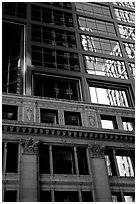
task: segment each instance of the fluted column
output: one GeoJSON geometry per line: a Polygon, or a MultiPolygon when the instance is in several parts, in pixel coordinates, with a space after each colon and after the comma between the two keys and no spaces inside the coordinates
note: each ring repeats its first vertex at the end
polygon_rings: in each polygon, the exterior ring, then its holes
{"type": "Polygon", "coordinates": [[[93,181],[94,190],[95,202],[111,202],[111,194],[109,181],[106,164],[104,154],[104,147],[101,146],[97,144],[93,144],[95,145],[90,145],[89,148],[91,160],[91,169],[92,173],[93,181]]]}
{"type": "Polygon", "coordinates": [[[21,140],[22,151],[21,160],[20,179],[20,199],[18,199],[22,202],[37,202],[38,192],[38,171],[37,160],[38,148],[39,142],[37,141],[35,141],[30,138],[27,140],[21,140]]]}

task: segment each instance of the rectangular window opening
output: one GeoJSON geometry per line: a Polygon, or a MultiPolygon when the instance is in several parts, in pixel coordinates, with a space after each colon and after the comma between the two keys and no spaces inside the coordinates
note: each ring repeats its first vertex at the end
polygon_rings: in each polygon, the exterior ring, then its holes
{"type": "Polygon", "coordinates": [[[40,109],[41,117],[41,123],[47,123],[54,124],[58,124],[58,111],[57,110],[45,109],[40,109]]]}
{"type": "Polygon", "coordinates": [[[81,120],[81,116],[79,112],[75,112],[65,111],[64,113],[65,121],[65,125],[69,125],[80,126],[82,125],[81,120]]]}
{"type": "Polygon", "coordinates": [[[79,202],[78,193],[77,191],[55,191],[55,202],[79,202]]]}
{"type": "Polygon", "coordinates": [[[6,167],[6,172],[9,173],[17,173],[18,171],[18,144],[12,143],[8,143],[7,146],[7,152],[6,167]]]}
{"type": "Polygon", "coordinates": [[[17,120],[18,116],[18,107],[17,106],[9,105],[2,105],[2,119],[13,120],[17,120]]]}
{"type": "Polygon", "coordinates": [[[101,120],[102,128],[105,129],[118,129],[117,122],[116,121],[116,117],[111,116],[107,115],[101,115],[101,120]]]}
{"type": "Polygon", "coordinates": [[[41,174],[49,174],[50,172],[50,166],[49,151],[49,146],[44,145],[40,145],[39,152],[39,169],[41,174]]]}

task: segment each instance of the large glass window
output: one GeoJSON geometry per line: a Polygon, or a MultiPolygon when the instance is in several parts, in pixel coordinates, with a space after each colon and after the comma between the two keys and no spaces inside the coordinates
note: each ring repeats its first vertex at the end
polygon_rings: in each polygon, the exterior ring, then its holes
{"type": "Polygon", "coordinates": [[[73,27],[74,26],[73,23],[73,17],[71,13],[68,13],[60,11],[52,10],[48,8],[40,7],[32,5],[31,15],[32,19],[32,20],[48,23],[69,27],[73,27]]]}
{"type": "Polygon", "coordinates": [[[135,13],[133,12],[120,9],[115,9],[117,8],[114,9],[116,16],[117,20],[131,23],[135,23],[135,13]]]}
{"type": "Polygon", "coordinates": [[[83,17],[79,16],[78,18],[79,28],[84,31],[94,32],[96,33],[108,35],[112,36],[116,36],[115,28],[114,27],[113,23],[108,22],[106,21],[102,21],[98,20],[85,17],[83,17]]]}
{"type": "Polygon", "coordinates": [[[116,41],[105,39],[95,37],[86,35],[81,35],[81,38],[82,48],[86,51],[96,52],[105,54],[110,55],[118,56],[122,56],[120,48],[119,43],[116,41]]]}
{"type": "Polygon", "coordinates": [[[94,3],[90,3],[86,2],[82,3],[84,2],[75,2],[76,10],[79,12],[86,13],[84,14],[88,14],[92,15],[91,14],[103,17],[111,18],[111,14],[109,8],[109,7],[101,5],[94,3]]]}
{"type": "Polygon", "coordinates": [[[80,100],[79,90],[78,87],[78,81],[76,80],[67,79],[63,78],[59,78],[47,76],[34,74],[34,95],[36,96],[40,96],[54,98],[64,99],[71,100],[80,100]]]}
{"type": "Polygon", "coordinates": [[[21,72],[21,68],[23,68],[21,64],[23,57],[24,59],[23,48],[23,26],[16,24],[11,23],[3,22],[2,31],[2,75],[2,90],[3,92],[12,93],[18,93],[22,92],[21,83],[21,77],[22,79],[21,72]],[[9,34],[10,32],[10,36],[9,38],[9,34]]]}
{"type": "Polygon", "coordinates": [[[90,90],[91,102],[94,103],[104,104],[114,106],[118,106],[129,107],[128,101],[126,93],[126,91],[117,89],[104,88],[94,87],[89,87],[90,90]]]}
{"type": "Polygon", "coordinates": [[[122,38],[131,39],[131,40],[135,40],[135,28],[134,27],[130,27],[125,25],[118,25],[119,31],[122,38]]]}
{"type": "Polygon", "coordinates": [[[42,173],[45,174],[50,174],[50,166],[49,151],[49,146],[45,145],[40,145],[39,152],[39,170],[41,175],[42,173]]]}
{"type": "Polygon", "coordinates": [[[32,40],[35,41],[43,43],[49,43],[47,44],[57,45],[61,46],[66,47],[76,48],[76,43],[75,34],[73,32],[65,31],[57,29],[49,28],[50,27],[45,27],[37,25],[32,25],[32,40]]]}
{"type": "Polygon", "coordinates": [[[105,150],[105,155],[106,163],[108,170],[108,175],[111,176],[116,176],[118,175],[122,177],[134,177],[134,157],[133,152],[129,151],[115,150],[105,150]]]}
{"type": "Polygon", "coordinates": [[[7,146],[7,155],[5,155],[6,157],[6,172],[9,173],[17,173],[18,171],[18,144],[12,143],[8,143],[7,146]]]}
{"type": "Polygon", "coordinates": [[[85,65],[86,71],[89,74],[102,75],[100,76],[114,77],[124,79],[128,79],[126,68],[124,62],[116,60],[107,59],[95,57],[85,55],[84,58],[85,65]]]}
{"type": "Polygon", "coordinates": [[[22,18],[26,18],[27,12],[27,3],[21,2],[2,2],[2,6],[3,14],[14,16],[22,18]]]}
{"type": "Polygon", "coordinates": [[[15,190],[5,190],[4,195],[4,202],[17,202],[17,191],[15,190]]]}
{"type": "Polygon", "coordinates": [[[135,56],[135,44],[127,43],[123,43],[125,50],[125,52],[128,58],[133,58],[134,60],[135,56]]]}
{"type": "Polygon", "coordinates": [[[76,174],[75,163],[74,156],[74,152],[73,148],[65,147],[59,147],[55,146],[57,147],[53,147],[53,173],[56,174],[76,174]]]}
{"type": "Polygon", "coordinates": [[[34,65],[43,66],[49,68],[61,69],[74,71],[78,71],[80,70],[79,65],[78,54],[70,52],[66,52],[53,50],[50,49],[44,48],[33,46],[32,49],[32,64],[34,65]]]}

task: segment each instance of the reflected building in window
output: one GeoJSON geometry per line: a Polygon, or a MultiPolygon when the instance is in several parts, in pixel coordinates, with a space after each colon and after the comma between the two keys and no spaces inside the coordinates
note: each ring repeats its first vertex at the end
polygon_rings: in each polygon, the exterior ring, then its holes
{"type": "Polygon", "coordinates": [[[11,2],[2,2],[2,114],[2,129],[3,133],[2,142],[2,202],[135,202],[135,197],[135,116],[134,112],[135,100],[135,22],[135,2],[11,2]]]}

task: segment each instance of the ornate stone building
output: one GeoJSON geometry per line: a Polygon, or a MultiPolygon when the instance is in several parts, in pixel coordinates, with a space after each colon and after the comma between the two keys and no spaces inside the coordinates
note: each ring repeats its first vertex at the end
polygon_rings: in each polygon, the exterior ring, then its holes
{"type": "Polygon", "coordinates": [[[3,164],[3,201],[26,202],[63,202],[67,201],[74,202],[126,202],[135,200],[134,159],[135,124],[134,115],[134,75],[135,65],[134,61],[135,53],[134,45],[135,35],[134,21],[135,15],[135,2],[129,2],[64,2],[30,2],[2,2],[3,15],[2,56],[2,96],[3,164]]]}

